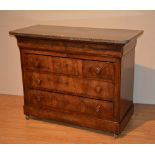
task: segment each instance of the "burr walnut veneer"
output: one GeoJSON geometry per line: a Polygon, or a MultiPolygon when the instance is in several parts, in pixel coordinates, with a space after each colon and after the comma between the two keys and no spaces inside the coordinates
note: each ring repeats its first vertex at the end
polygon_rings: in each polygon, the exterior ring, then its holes
{"type": "Polygon", "coordinates": [[[90,28],[39,25],[29,27],[12,31],[10,33],[11,35],[15,35],[17,39],[19,49],[20,49],[22,71],[24,94],[24,115],[66,122],[97,129],[112,132],[117,135],[123,130],[133,113],[133,93],[134,71],[134,60],[136,41],[138,36],[143,33],[143,31],[137,30],[90,28]]]}

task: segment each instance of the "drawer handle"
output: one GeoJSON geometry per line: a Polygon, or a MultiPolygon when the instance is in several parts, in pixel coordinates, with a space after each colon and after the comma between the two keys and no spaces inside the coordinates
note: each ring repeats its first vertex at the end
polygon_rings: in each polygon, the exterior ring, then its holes
{"type": "Polygon", "coordinates": [[[99,112],[101,107],[99,104],[96,108],[96,112],[99,112]]]}
{"type": "Polygon", "coordinates": [[[97,94],[98,93],[101,93],[102,89],[102,87],[100,86],[96,86],[95,90],[97,94]]]}
{"type": "Polygon", "coordinates": [[[101,70],[101,68],[97,67],[96,70],[96,74],[100,74],[101,70]]]}
{"type": "Polygon", "coordinates": [[[36,82],[36,84],[40,85],[42,81],[39,79],[37,79],[36,82]]]}

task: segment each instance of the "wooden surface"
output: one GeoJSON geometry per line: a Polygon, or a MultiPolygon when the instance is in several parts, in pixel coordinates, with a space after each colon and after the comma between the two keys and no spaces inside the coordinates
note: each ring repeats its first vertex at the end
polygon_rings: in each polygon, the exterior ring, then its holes
{"type": "Polygon", "coordinates": [[[18,36],[23,36],[40,37],[58,39],[76,40],[85,41],[98,42],[117,43],[121,43],[123,44],[129,42],[129,40],[131,40],[138,37],[139,35],[143,33],[143,31],[141,30],[135,30],[117,29],[112,29],[96,28],[78,27],[57,26],[41,25],[35,25],[33,26],[32,26],[16,30],[12,31],[10,31],[10,34],[18,36]]]}
{"type": "Polygon", "coordinates": [[[102,29],[69,27],[37,25],[22,29],[11,31],[10,34],[15,35],[17,39],[17,43],[20,50],[23,77],[24,99],[24,114],[28,116],[34,116],[41,119],[49,119],[74,124],[85,127],[111,132],[116,134],[120,134],[132,116],[134,108],[132,100],[133,100],[132,95],[129,99],[124,96],[120,96],[121,89],[124,88],[127,94],[132,94],[132,87],[127,87],[126,83],[133,85],[132,78],[128,79],[124,78],[125,83],[122,82],[122,77],[133,76],[133,66],[128,70],[130,61],[134,63],[134,57],[128,57],[133,50],[133,56],[137,38],[144,31],[138,30],[102,29]],[[37,91],[38,90],[43,92],[41,93],[35,93],[31,96],[27,95],[33,90],[37,91]],[[104,61],[96,61],[96,57],[104,57],[104,61]],[[97,101],[89,100],[88,99],[102,100],[104,106],[97,101]],[[33,98],[37,98],[40,98],[36,100],[37,104],[33,104],[33,98]],[[43,94],[45,99],[41,100],[43,94]],[[74,58],[75,55],[81,58],[74,58]],[[123,57],[126,63],[122,61],[123,57]],[[53,93],[58,93],[55,95],[51,94],[53,93]],[[53,56],[50,56],[52,52],[53,56]]]}
{"type": "Polygon", "coordinates": [[[125,129],[122,133],[118,139],[114,139],[113,134],[96,130],[81,127],[73,126],[62,123],[52,121],[44,120],[36,120],[34,119],[26,120],[23,111],[23,97],[19,96],[0,95],[0,143],[58,143],[155,143],[155,105],[151,105],[135,104],[135,112],[131,120],[125,129]]]}
{"type": "Polygon", "coordinates": [[[34,90],[30,90],[29,92],[28,90],[28,104],[32,104],[29,106],[33,106],[35,109],[39,108],[43,110],[47,109],[48,110],[56,110],[63,112],[69,112],[81,114],[85,114],[93,116],[100,118],[107,119],[113,119],[113,106],[112,102],[98,100],[85,98],[81,97],[68,95],[56,93],[47,92],[43,91],[34,90]]]}
{"type": "MultiPolygon", "coordinates": [[[[27,54],[28,49],[26,50],[20,49],[22,60],[23,81],[25,98],[24,113],[27,115],[34,116],[38,118],[43,118],[60,121],[66,122],[78,125],[112,132],[118,134],[121,132],[128,122],[133,112],[132,98],[129,105],[123,112],[124,117],[120,121],[120,114],[119,110],[122,102],[119,102],[120,82],[120,60],[116,59],[113,63],[108,59],[102,62],[100,61],[94,61],[94,55],[89,60],[85,60],[85,55],[81,59],[69,58],[68,55],[64,59],[61,55],[58,57],[49,55],[54,52],[48,52],[46,56],[43,51],[41,52],[33,50],[31,54],[27,54]],[[33,100],[28,100],[29,96],[29,92],[33,89],[43,91],[48,94],[47,95],[51,92],[58,93],[58,95],[64,94],[68,95],[69,102],[73,104],[67,111],[65,110],[68,105],[68,100],[62,100],[61,97],[52,100],[55,103],[49,102],[48,106],[42,101],[37,101],[37,106],[34,106],[31,102],[33,100]],[[108,106],[104,106],[104,110],[100,103],[95,104],[91,101],[86,99],[88,98],[102,100],[104,105],[104,101],[109,101],[106,103],[112,104],[111,107],[113,107],[113,113],[109,113],[108,106]],[[72,102],[72,96],[81,97],[76,100],[74,104],[72,102]],[[101,118],[99,113],[107,114],[101,118]],[[75,112],[75,108],[80,108],[81,109],[75,112]],[[82,100],[89,102],[89,106],[82,100]],[[58,106],[53,107],[53,104],[58,106]]],[[[122,104],[126,105],[125,100],[122,104]]],[[[33,95],[38,96],[37,93],[33,95]]],[[[18,45],[21,43],[19,40],[18,45]]],[[[31,40],[28,42],[31,43],[31,40]]],[[[44,42],[41,44],[44,45],[44,42]]]]}

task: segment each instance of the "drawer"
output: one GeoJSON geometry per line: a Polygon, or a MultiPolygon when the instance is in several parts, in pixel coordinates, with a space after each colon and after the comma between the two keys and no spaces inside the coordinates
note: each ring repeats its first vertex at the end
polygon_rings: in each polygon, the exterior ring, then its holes
{"type": "Polygon", "coordinates": [[[29,102],[28,100],[28,106],[34,106],[37,108],[52,110],[56,110],[64,112],[84,114],[85,115],[89,115],[104,119],[108,119],[112,120],[113,116],[113,103],[111,102],[97,100],[74,96],[48,92],[42,91],[33,90],[29,90],[28,93],[29,102]]]}
{"type": "Polygon", "coordinates": [[[86,77],[90,77],[90,78],[92,77],[101,79],[110,80],[114,80],[114,64],[110,62],[106,62],[92,61],[83,61],[83,76],[86,77]]]}
{"type": "Polygon", "coordinates": [[[28,72],[25,72],[24,76],[26,83],[27,87],[28,87],[36,89],[40,89],[44,90],[55,91],[77,95],[85,96],[87,97],[100,99],[107,100],[113,100],[114,96],[114,84],[111,82],[104,81],[100,80],[99,81],[92,79],[87,79],[75,77],[67,77],[69,76],[51,74],[43,73],[32,72],[26,71],[28,72]]]}
{"type": "Polygon", "coordinates": [[[43,71],[51,72],[61,74],[71,75],[75,75],[77,76],[81,74],[82,72],[82,64],[81,60],[75,59],[66,58],[56,57],[33,54],[24,53],[23,59],[24,67],[25,68],[30,70],[43,71]]]}

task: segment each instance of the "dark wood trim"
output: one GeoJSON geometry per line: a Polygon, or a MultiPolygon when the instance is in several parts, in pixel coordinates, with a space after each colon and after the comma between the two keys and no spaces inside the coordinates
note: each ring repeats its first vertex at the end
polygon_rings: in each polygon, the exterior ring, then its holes
{"type": "Polygon", "coordinates": [[[18,45],[21,48],[35,50],[42,50],[59,52],[63,53],[72,54],[85,55],[92,56],[96,56],[113,57],[120,58],[122,54],[120,51],[122,51],[123,44],[114,44],[106,43],[102,44],[98,43],[89,43],[73,41],[69,41],[53,40],[41,38],[33,38],[17,37],[18,45]]]}

